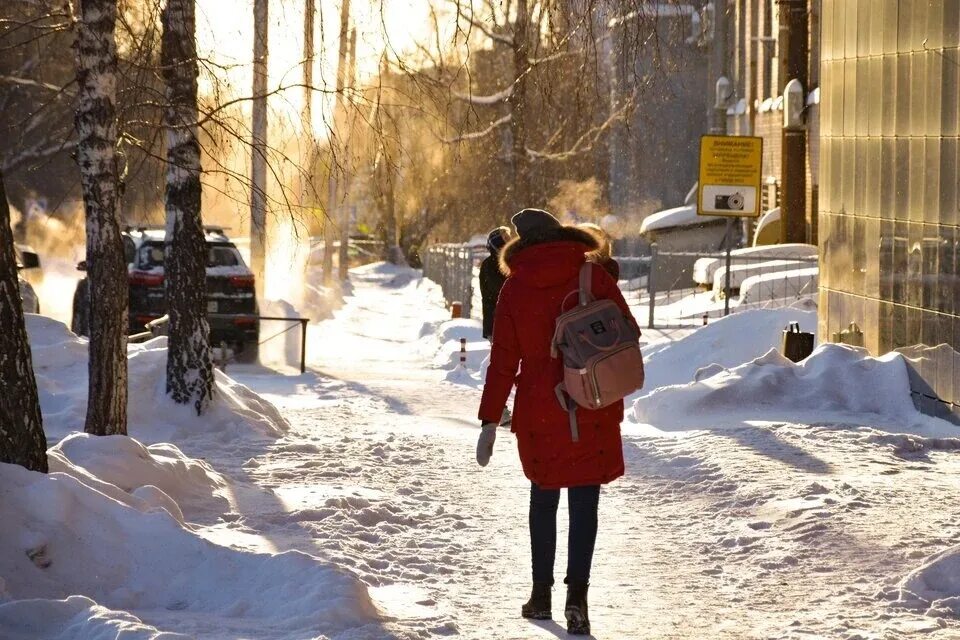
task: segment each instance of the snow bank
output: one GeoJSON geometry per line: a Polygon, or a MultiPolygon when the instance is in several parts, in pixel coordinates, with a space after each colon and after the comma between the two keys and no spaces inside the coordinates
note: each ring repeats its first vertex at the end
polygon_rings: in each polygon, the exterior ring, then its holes
{"type": "Polygon", "coordinates": [[[776,300],[799,299],[817,294],[819,279],[819,266],[752,275],[744,279],[740,286],[740,304],[745,305],[772,301],[776,300]]]}
{"type": "Polygon", "coordinates": [[[4,632],[4,640],[35,640],[40,637],[46,640],[189,640],[189,636],[175,633],[162,632],[129,613],[110,610],[83,596],[71,596],[62,600],[20,600],[0,605],[0,627],[4,632]]]}
{"type": "MultiPolygon", "coordinates": [[[[0,637],[35,637],[22,629],[33,621],[41,624],[51,610],[68,626],[100,610],[87,601],[49,602],[81,594],[108,608],[130,612],[151,625],[207,638],[243,623],[269,630],[278,637],[314,637],[321,632],[330,636],[375,621],[378,616],[365,587],[354,577],[297,551],[278,554],[251,553],[218,546],[192,533],[163,511],[144,513],[114,499],[73,476],[62,473],[41,474],[13,465],[0,464],[0,549],[0,572],[7,598],[40,600],[18,603],[0,611],[0,637]]],[[[64,627],[60,636],[47,630],[41,637],[89,637],[64,627]]],[[[86,449],[86,443],[71,443],[67,448],[86,449]]],[[[154,638],[147,628],[137,637],[154,638]]],[[[106,633],[109,626],[100,625],[100,633],[106,633]]]]}
{"type": "MultiPolygon", "coordinates": [[[[421,339],[428,354],[433,356],[434,366],[441,369],[454,370],[460,365],[460,338],[466,339],[467,358],[466,365],[468,371],[474,373],[478,371],[484,359],[489,356],[490,344],[482,335],[482,322],[474,319],[456,319],[442,322],[425,324],[421,332],[421,339]]],[[[456,376],[450,381],[458,381],[456,376]]]]}
{"type": "Polygon", "coordinates": [[[712,322],[680,340],[653,343],[643,348],[646,378],[644,394],[660,387],[691,382],[699,369],[714,364],[727,368],[736,366],[761,356],[771,349],[779,347],[783,329],[792,322],[799,322],[801,330],[816,333],[817,329],[817,316],[815,312],[787,309],[742,311],[712,322]]]}
{"type": "MultiPolygon", "coordinates": [[[[145,442],[157,442],[196,437],[204,437],[229,442],[256,437],[276,437],[285,432],[289,425],[276,408],[251,390],[219,371],[215,374],[217,389],[216,396],[207,413],[199,418],[191,406],[175,404],[167,397],[165,383],[166,337],[159,337],[144,343],[129,346],[129,397],[128,418],[130,434],[145,442]]],[[[85,419],[87,398],[87,340],[74,335],[62,323],[43,316],[27,316],[27,325],[44,422],[44,428],[49,441],[58,441],[71,432],[82,431],[85,419]]]]}
{"type": "Polygon", "coordinates": [[[182,522],[184,512],[187,516],[209,512],[220,514],[230,511],[227,481],[205,462],[187,457],[175,445],[164,443],[147,446],[128,436],[110,436],[98,437],[77,433],[67,437],[50,450],[51,463],[55,470],[74,475],[73,467],[79,467],[103,482],[108,483],[156,508],[164,508],[182,522]]]}
{"type": "Polygon", "coordinates": [[[823,344],[803,362],[795,364],[773,349],[764,355],[740,366],[729,369],[716,365],[700,370],[694,382],[657,389],[639,398],[634,405],[634,416],[637,421],[663,428],[681,428],[738,425],[751,421],[829,422],[893,427],[907,432],[925,418],[917,411],[911,399],[907,368],[903,355],[892,353],[878,358],[870,357],[865,350],[838,344],[823,344]]]}
{"type": "MultiPolygon", "coordinates": [[[[768,245],[735,249],[731,251],[731,264],[739,264],[757,262],[765,259],[780,260],[809,259],[816,259],[818,255],[818,248],[814,245],[795,243],[768,245]]],[[[700,284],[711,286],[714,281],[716,271],[725,266],[725,259],[718,257],[698,258],[693,267],[693,280],[700,284]]]]}
{"type": "Polygon", "coordinates": [[[925,610],[926,615],[933,617],[960,617],[960,544],[931,556],[918,568],[908,574],[890,595],[894,597],[896,606],[907,608],[925,610]]]}

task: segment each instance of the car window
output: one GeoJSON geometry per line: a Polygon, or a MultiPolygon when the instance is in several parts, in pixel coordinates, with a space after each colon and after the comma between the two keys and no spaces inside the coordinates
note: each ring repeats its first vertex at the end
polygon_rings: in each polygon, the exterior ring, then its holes
{"type": "Polygon", "coordinates": [[[208,254],[208,267],[230,267],[242,265],[241,263],[238,251],[234,248],[226,246],[210,246],[208,254]]]}
{"type": "Polygon", "coordinates": [[[164,249],[162,244],[145,244],[141,246],[139,257],[139,267],[149,269],[163,266],[164,260],[164,249]]]}
{"type": "MultiPolygon", "coordinates": [[[[224,245],[207,245],[207,267],[234,267],[243,265],[240,255],[235,247],[224,245]]],[[[139,267],[147,269],[164,266],[164,247],[160,244],[145,244],[140,248],[139,261],[139,267]]]]}

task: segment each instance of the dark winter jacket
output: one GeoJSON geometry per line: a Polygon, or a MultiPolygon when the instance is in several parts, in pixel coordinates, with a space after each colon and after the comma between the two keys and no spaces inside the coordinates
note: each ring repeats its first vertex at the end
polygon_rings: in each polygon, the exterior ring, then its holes
{"type": "Polygon", "coordinates": [[[494,326],[494,316],[498,298],[506,278],[500,270],[499,253],[492,253],[482,261],[480,269],[479,280],[483,310],[483,337],[489,339],[493,338],[494,326]]]}
{"type": "MultiPolygon", "coordinates": [[[[502,290],[497,307],[493,344],[479,415],[482,422],[498,422],[513,385],[517,385],[512,425],[525,475],[543,489],[608,483],[624,473],[620,427],[623,417],[623,402],[596,411],[577,409],[581,440],[575,443],[571,440],[568,416],[556,398],[555,387],[562,381],[562,361],[550,356],[550,344],[563,300],[578,287],[578,273],[588,254],[596,248],[596,241],[587,233],[576,228],[564,227],[536,240],[514,240],[501,251],[501,263],[510,274],[502,290]]],[[[592,269],[592,290],[596,298],[614,300],[631,323],[636,324],[616,284],[606,271],[597,266],[592,269]]]]}
{"type": "Polygon", "coordinates": [[[618,282],[620,278],[620,268],[618,262],[612,258],[601,259],[597,261],[612,278],[614,282],[618,282]]]}

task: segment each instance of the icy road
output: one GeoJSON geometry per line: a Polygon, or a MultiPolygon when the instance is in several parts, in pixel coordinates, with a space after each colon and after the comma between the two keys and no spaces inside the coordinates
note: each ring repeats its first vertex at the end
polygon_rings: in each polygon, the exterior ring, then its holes
{"type": "MultiPolygon", "coordinates": [[[[932,615],[894,603],[893,587],[932,554],[960,542],[957,441],[898,436],[864,427],[770,423],[734,429],[666,432],[630,423],[624,425],[627,475],[603,490],[590,602],[594,632],[597,638],[959,638],[956,617],[932,615]]],[[[367,583],[395,638],[458,637],[512,639],[565,637],[559,623],[532,623],[518,617],[530,585],[526,513],[528,485],[521,472],[512,434],[501,428],[490,467],[482,469],[474,462],[478,389],[444,381],[446,370],[436,367],[437,329],[446,316],[433,289],[411,273],[373,268],[354,273],[354,293],[334,319],[311,326],[309,340],[310,374],[283,378],[240,367],[228,372],[274,402],[292,423],[290,434],[239,467],[230,461],[210,461],[238,484],[238,518],[204,528],[204,535],[223,544],[268,551],[298,549],[350,568],[367,583]]],[[[562,623],[564,544],[559,544],[554,613],[562,623]]],[[[560,540],[566,538],[564,499],[561,503],[560,540]]]]}

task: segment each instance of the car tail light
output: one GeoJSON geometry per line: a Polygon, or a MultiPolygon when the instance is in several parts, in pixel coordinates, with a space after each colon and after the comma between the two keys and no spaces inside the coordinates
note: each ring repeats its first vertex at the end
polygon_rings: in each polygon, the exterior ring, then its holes
{"type": "Polygon", "coordinates": [[[161,316],[157,315],[137,315],[135,317],[137,322],[143,325],[145,325],[161,316]]]}
{"type": "Polygon", "coordinates": [[[238,326],[250,326],[255,325],[257,321],[257,317],[238,317],[234,319],[234,324],[238,326]]]}
{"type": "Polygon", "coordinates": [[[164,282],[164,276],[161,274],[153,274],[133,271],[129,276],[129,284],[133,285],[150,286],[161,286],[164,282]]]}
{"type": "Polygon", "coordinates": [[[236,275],[230,277],[230,282],[231,286],[238,287],[253,287],[255,283],[254,275],[236,275]]]}

